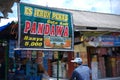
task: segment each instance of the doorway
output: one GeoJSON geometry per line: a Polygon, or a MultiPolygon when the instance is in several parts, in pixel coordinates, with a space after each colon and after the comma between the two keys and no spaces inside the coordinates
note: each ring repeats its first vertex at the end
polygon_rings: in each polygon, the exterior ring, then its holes
{"type": "Polygon", "coordinates": [[[106,78],[110,77],[108,78],[116,77],[120,77],[120,68],[119,70],[120,64],[120,47],[87,47],[88,57],[89,62],[88,62],[92,70],[92,79],[96,80],[99,79],[106,78]]]}

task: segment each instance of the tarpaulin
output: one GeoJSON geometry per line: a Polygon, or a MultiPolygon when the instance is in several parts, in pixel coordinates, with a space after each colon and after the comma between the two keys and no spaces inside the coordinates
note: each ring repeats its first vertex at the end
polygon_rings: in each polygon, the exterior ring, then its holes
{"type": "Polygon", "coordinates": [[[10,26],[11,23],[7,23],[6,25],[0,26],[0,31],[4,30],[5,29],[10,26]]]}

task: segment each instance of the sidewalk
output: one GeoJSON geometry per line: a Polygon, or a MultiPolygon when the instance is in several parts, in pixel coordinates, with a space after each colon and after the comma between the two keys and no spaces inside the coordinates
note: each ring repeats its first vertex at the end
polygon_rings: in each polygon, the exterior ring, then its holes
{"type": "Polygon", "coordinates": [[[111,78],[99,79],[100,80],[120,80],[120,77],[114,77],[116,78],[111,78]]]}
{"type": "MultiPolygon", "coordinates": [[[[120,77],[114,77],[116,78],[111,78],[99,79],[97,80],[120,80],[120,77]]],[[[51,78],[48,80],[58,80],[55,78],[51,78]]],[[[67,79],[58,79],[61,80],[69,80],[67,79]]]]}
{"type": "MultiPolygon", "coordinates": [[[[58,80],[55,78],[51,78],[48,80],[58,80]]],[[[69,80],[67,79],[58,79],[61,80],[69,80]]]]}

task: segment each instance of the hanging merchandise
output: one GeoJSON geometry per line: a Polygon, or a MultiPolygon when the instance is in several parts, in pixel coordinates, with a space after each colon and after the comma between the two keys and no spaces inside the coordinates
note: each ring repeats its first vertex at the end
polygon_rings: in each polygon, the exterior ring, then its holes
{"type": "Polygon", "coordinates": [[[106,48],[101,48],[103,47],[96,49],[96,54],[97,52],[99,56],[102,56],[105,55],[103,56],[108,55],[108,49],[106,48]]]}
{"type": "Polygon", "coordinates": [[[44,53],[43,61],[43,65],[46,71],[47,69],[48,71],[48,53],[49,52],[45,51],[44,51],[43,55],[44,53]]]}
{"type": "Polygon", "coordinates": [[[49,50],[48,59],[52,59],[53,57],[53,53],[54,52],[50,51],[49,50]]]}
{"type": "Polygon", "coordinates": [[[54,53],[54,59],[58,59],[58,52],[56,50],[54,53]]]}
{"type": "Polygon", "coordinates": [[[44,55],[42,51],[38,51],[37,54],[37,64],[42,64],[43,62],[43,57],[44,55]]]}
{"type": "Polygon", "coordinates": [[[99,72],[99,76],[98,74],[99,78],[105,78],[106,76],[106,70],[104,57],[100,57],[98,58],[99,62],[98,64],[99,72]]]}
{"type": "Polygon", "coordinates": [[[26,58],[30,59],[31,61],[31,53],[33,53],[29,50],[27,50],[26,53],[26,58]]]}
{"type": "Polygon", "coordinates": [[[100,45],[99,38],[97,37],[90,37],[90,41],[89,42],[88,41],[89,45],[96,47],[100,45]]]}
{"type": "Polygon", "coordinates": [[[117,66],[116,64],[117,68],[117,76],[120,76],[120,58],[117,58],[117,66]]]}
{"type": "Polygon", "coordinates": [[[15,53],[14,49],[16,46],[16,41],[14,40],[9,40],[9,57],[12,58],[14,57],[14,53],[15,53]]]}
{"type": "Polygon", "coordinates": [[[117,76],[117,69],[116,62],[116,58],[112,57],[111,59],[110,57],[111,66],[112,72],[112,76],[115,77],[117,76]]]}
{"type": "Polygon", "coordinates": [[[66,63],[64,62],[62,62],[61,65],[62,77],[65,78],[67,77],[66,72],[67,72],[66,69],[66,63]]]}
{"type": "Polygon", "coordinates": [[[16,70],[16,65],[14,57],[13,59],[13,63],[12,72],[15,72],[16,70]]]}
{"type": "Polygon", "coordinates": [[[35,59],[36,57],[37,59],[37,55],[36,51],[32,51],[32,53],[31,57],[35,59]]]}
{"type": "Polygon", "coordinates": [[[108,48],[108,55],[111,56],[112,56],[112,48],[108,48]]]}
{"type": "Polygon", "coordinates": [[[92,69],[92,80],[98,80],[98,67],[97,56],[95,54],[92,59],[91,67],[92,69]]]}
{"type": "Polygon", "coordinates": [[[21,51],[17,50],[16,49],[14,56],[15,54],[15,60],[18,62],[20,62],[21,56],[21,51]]]}
{"type": "Polygon", "coordinates": [[[54,62],[52,64],[52,77],[57,77],[57,64],[58,63],[54,62]]]}
{"type": "Polygon", "coordinates": [[[37,76],[37,64],[29,60],[26,64],[26,76],[37,76]]]}
{"type": "Polygon", "coordinates": [[[63,58],[67,58],[68,56],[67,52],[64,52],[63,54],[63,58]]]}
{"type": "Polygon", "coordinates": [[[44,66],[43,60],[44,56],[44,55],[43,51],[37,51],[37,58],[38,70],[38,75],[45,74],[47,75],[47,72],[44,66]]]}
{"type": "Polygon", "coordinates": [[[21,51],[21,58],[26,58],[26,51],[21,51]]]}

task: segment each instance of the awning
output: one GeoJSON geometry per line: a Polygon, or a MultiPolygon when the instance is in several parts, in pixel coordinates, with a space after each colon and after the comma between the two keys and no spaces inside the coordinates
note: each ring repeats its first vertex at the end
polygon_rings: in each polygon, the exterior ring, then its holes
{"type": "Polygon", "coordinates": [[[7,23],[6,25],[0,26],[0,31],[2,31],[8,27],[9,27],[11,23],[7,23]]]}
{"type": "Polygon", "coordinates": [[[17,34],[18,30],[18,24],[14,22],[10,22],[12,23],[7,23],[6,25],[2,26],[0,26],[0,39],[17,39],[17,36],[18,32],[17,34]]]}

